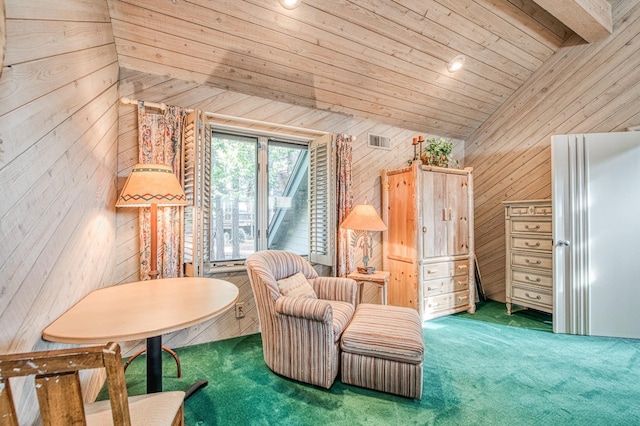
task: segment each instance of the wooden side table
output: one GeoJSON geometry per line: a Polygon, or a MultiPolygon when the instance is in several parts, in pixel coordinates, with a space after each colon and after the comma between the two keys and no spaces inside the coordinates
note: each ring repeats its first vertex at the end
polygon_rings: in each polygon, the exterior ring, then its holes
{"type": "Polygon", "coordinates": [[[362,303],[363,295],[363,283],[372,283],[382,288],[382,304],[387,306],[387,286],[390,275],[390,272],[378,270],[371,274],[364,274],[353,271],[346,276],[356,281],[358,285],[358,304],[362,303]]]}

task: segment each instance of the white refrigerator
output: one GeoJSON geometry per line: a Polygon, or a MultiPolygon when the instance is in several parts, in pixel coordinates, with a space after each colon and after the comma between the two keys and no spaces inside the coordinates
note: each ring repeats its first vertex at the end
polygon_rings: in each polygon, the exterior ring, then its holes
{"type": "Polygon", "coordinates": [[[640,132],[554,135],[551,143],[552,175],[554,307],[553,324],[554,332],[561,333],[632,338],[640,338],[640,132]]]}

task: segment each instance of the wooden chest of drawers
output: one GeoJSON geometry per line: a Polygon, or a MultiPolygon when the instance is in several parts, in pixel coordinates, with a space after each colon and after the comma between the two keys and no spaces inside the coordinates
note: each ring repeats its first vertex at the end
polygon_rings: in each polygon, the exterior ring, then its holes
{"type": "Polygon", "coordinates": [[[425,318],[437,317],[442,312],[446,312],[469,306],[469,259],[462,260],[428,263],[422,264],[423,312],[425,318]]]}
{"type": "Polygon", "coordinates": [[[506,241],[506,298],[507,314],[511,314],[513,305],[531,308],[553,314],[552,243],[552,209],[550,200],[504,201],[505,209],[506,241]]]}

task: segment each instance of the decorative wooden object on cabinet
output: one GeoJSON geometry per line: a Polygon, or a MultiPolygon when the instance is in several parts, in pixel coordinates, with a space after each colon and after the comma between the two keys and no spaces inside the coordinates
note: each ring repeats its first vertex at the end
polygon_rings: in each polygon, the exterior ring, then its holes
{"type": "Polygon", "coordinates": [[[475,285],[474,262],[472,168],[462,170],[421,165],[415,161],[411,167],[397,170],[383,170],[381,179],[382,187],[382,214],[388,230],[383,233],[383,268],[391,273],[388,288],[388,301],[389,305],[404,306],[416,309],[424,320],[464,311],[475,312],[475,285]]]}
{"type": "Polygon", "coordinates": [[[525,200],[523,201],[510,201],[502,202],[505,206],[506,256],[506,301],[507,313],[511,316],[513,304],[553,314],[552,235],[552,208],[550,200],[525,200]]]}

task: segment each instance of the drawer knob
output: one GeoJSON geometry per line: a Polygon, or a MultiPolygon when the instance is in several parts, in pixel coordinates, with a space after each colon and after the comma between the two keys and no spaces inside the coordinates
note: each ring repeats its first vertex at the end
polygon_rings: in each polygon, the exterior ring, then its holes
{"type": "Polygon", "coordinates": [[[536,295],[536,297],[531,296],[527,291],[525,294],[525,296],[531,299],[538,300],[542,299],[540,295],[536,295]]]}
{"type": "Polygon", "coordinates": [[[530,230],[536,231],[540,229],[540,225],[532,226],[529,225],[525,225],[525,227],[526,229],[532,231],[530,230]]]}
{"type": "Polygon", "coordinates": [[[539,283],[541,281],[540,278],[532,279],[527,275],[526,274],[525,278],[527,281],[539,283]]]}
{"type": "Polygon", "coordinates": [[[457,269],[462,270],[467,269],[467,266],[465,265],[459,265],[457,268],[457,269]]]}
{"type": "Polygon", "coordinates": [[[532,265],[540,265],[542,261],[538,260],[534,262],[530,261],[529,259],[525,259],[525,263],[532,265]]]}
{"type": "Polygon", "coordinates": [[[532,248],[538,247],[540,246],[540,242],[536,242],[535,244],[531,244],[531,243],[527,241],[526,240],[524,244],[528,247],[534,247],[532,248]]]}

